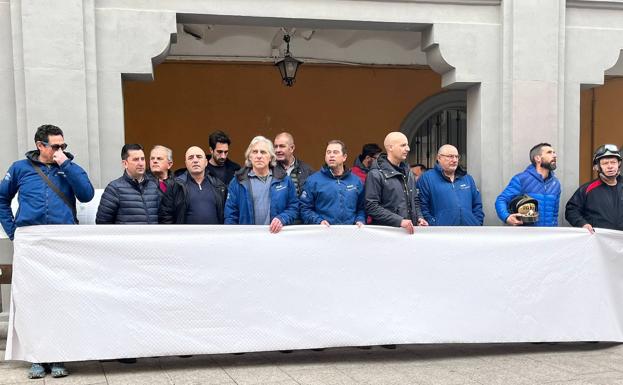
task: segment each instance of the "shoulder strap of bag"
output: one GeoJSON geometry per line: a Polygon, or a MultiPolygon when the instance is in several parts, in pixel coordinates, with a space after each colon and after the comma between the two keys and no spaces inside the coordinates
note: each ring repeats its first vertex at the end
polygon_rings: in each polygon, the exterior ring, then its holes
{"type": "Polygon", "coordinates": [[[76,209],[75,205],[71,204],[66,196],[48,177],[48,176],[44,174],[40,167],[33,162],[30,158],[29,161],[35,170],[39,175],[46,183],[63,201],[71,210],[73,215],[74,221],[77,225],[78,221],[77,216],[76,209]]]}

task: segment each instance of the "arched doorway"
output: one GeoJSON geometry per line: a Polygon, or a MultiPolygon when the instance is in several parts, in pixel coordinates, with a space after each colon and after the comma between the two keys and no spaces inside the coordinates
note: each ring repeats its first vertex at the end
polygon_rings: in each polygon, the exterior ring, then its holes
{"type": "Polygon", "coordinates": [[[408,160],[410,164],[420,163],[429,168],[434,166],[437,149],[444,144],[451,144],[457,147],[461,156],[460,165],[465,168],[467,160],[467,149],[466,95],[466,91],[454,90],[439,93],[428,98],[416,106],[407,116],[401,126],[401,130],[409,140],[410,152],[408,160]]]}

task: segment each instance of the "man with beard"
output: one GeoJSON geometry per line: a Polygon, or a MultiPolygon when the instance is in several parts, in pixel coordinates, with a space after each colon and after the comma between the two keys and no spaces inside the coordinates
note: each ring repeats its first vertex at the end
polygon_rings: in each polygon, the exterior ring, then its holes
{"type": "Polygon", "coordinates": [[[549,143],[540,143],[531,148],[529,155],[531,163],[523,172],[516,175],[512,178],[507,186],[497,198],[495,205],[498,217],[507,224],[515,226],[524,224],[519,213],[511,214],[509,204],[513,198],[525,194],[537,200],[539,217],[534,226],[558,226],[558,214],[561,189],[560,183],[553,172],[556,168],[557,156],[555,151],[549,143]]]}
{"type": "Polygon", "coordinates": [[[409,234],[413,234],[415,226],[427,226],[428,224],[421,213],[420,204],[415,185],[415,179],[408,166],[405,162],[409,152],[408,140],[406,136],[399,132],[391,132],[385,137],[384,144],[387,153],[382,154],[373,163],[366,179],[365,190],[365,207],[373,225],[380,225],[404,228],[409,234]]]}
{"type": "Polygon", "coordinates": [[[364,184],[368,173],[373,161],[377,159],[382,152],[382,149],[375,143],[368,143],[363,146],[361,154],[356,158],[354,164],[352,168],[352,173],[360,178],[362,184],[364,184]]]}
{"type": "Polygon", "coordinates": [[[207,166],[208,172],[214,175],[218,178],[227,186],[233,177],[236,171],[242,168],[238,164],[232,161],[228,157],[231,141],[227,134],[222,131],[215,131],[209,136],[210,158],[207,166]]]}
{"type": "Polygon", "coordinates": [[[598,173],[598,178],[579,187],[566,205],[565,217],[572,226],[585,228],[593,234],[595,227],[617,230],[623,230],[623,179],[620,175],[620,170],[622,158],[619,148],[612,144],[606,144],[599,147],[595,152],[593,158],[593,167],[598,173]]]}

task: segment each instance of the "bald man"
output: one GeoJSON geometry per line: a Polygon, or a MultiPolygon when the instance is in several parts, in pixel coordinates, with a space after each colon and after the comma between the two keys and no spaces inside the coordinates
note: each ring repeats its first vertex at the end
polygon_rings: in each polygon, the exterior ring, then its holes
{"type": "Polygon", "coordinates": [[[306,180],[314,171],[309,165],[294,156],[295,145],[293,136],[287,132],[282,132],[275,137],[274,142],[274,148],[278,167],[285,171],[286,173],[293,181],[297,191],[297,195],[300,195],[306,180]]]}
{"type": "Polygon", "coordinates": [[[205,153],[200,147],[192,146],[185,152],[185,163],[187,171],[175,178],[175,182],[171,188],[167,190],[162,199],[158,215],[159,223],[172,224],[224,224],[224,204],[227,193],[227,189],[224,183],[207,169],[208,161],[205,153]]]}
{"type": "Polygon", "coordinates": [[[373,224],[404,228],[409,234],[414,234],[414,226],[428,226],[427,222],[422,215],[415,185],[414,177],[405,161],[409,152],[408,140],[405,135],[399,132],[391,132],[385,137],[384,144],[386,152],[380,155],[377,160],[373,162],[365,183],[365,197],[367,214],[371,217],[373,224]]]}
{"type": "Polygon", "coordinates": [[[428,223],[432,226],[482,226],[484,218],[480,193],[473,178],[464,171],[459,165],[460,156],[457,148],[449,144],[445,144],[438,149],[435,167],[421,176],[417,182],[422,212],[428,223]]]}

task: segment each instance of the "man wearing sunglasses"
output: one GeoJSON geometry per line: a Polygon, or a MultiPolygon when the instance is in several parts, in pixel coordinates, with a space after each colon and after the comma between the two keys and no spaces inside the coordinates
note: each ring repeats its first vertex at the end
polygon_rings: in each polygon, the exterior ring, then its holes
{"type": "Polygon", "coordinates": [[[612,144],[606,144],[599,147],[595,152],[593,158],[593,169],[599,173],[597,178],[579,187],[566,205],[565,219],[574,227],[584,227],[592,234],[595,227],[617,230],[623,230],[623,179],[620,174],[622,158],[619,148],[612,144]]]}
{"type": "MultiPolygon", "coordinates": [[[[63,151],[67,148],[62,130],[54,125],[42,125],[37,130],[34,138],[37,149],[26,153],[26,159],[14,162],[0,183],[0,223],[10,239],[13,240],[16,228],[23,226],[51,224],[77,224],[75,213],[75,201],[88,202],[94,197],[94,189],[85,171],[73,161],[73,155],[63,151]],[[12,213],[11,202],[18,193],[19,210],[16,217],[12,213]]],[[[28,374],[29,378],[43,378],[48,370],[54,378],[67,376],[68,372],[62,363],[33,363],[28,374]]]]}

